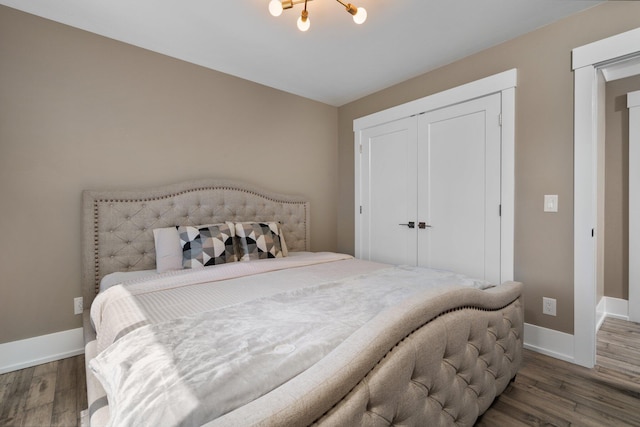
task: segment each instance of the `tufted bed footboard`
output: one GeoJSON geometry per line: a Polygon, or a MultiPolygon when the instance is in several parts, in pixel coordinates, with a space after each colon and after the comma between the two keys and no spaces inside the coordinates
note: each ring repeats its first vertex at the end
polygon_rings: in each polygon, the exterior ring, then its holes
{"type": "Polygon", "coordinates": [[[483,291],[472,289],[457,289],[453,291],[426,292],[418,298],[386,312],[368,324],[312,368],[265,396],[208,424],[212,426],[232,425],[293,426],[313,425],[328,426],[452,426],[472,426],[479,415],[485,412],[496,396],[502,392],[516,373],[522,360],[523,318],[522,283],[508,282],[498,287],[483,291]]]}

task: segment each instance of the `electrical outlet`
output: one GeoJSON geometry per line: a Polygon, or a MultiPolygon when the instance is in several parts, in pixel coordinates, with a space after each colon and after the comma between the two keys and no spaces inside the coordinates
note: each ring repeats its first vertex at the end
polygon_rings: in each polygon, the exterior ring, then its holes
{"type": "Polygon", "coordinates": [[[82,314],[83,312],[83,297],[77,297],[73,299],[74,305],[74,313],[75,315],[82,314]]]}
{"type": "Polygon", "coordinates": [[[556,299],[551,298],[543,297],[543,314],[551,315],[552,316],[556,316],[556,299]]]}

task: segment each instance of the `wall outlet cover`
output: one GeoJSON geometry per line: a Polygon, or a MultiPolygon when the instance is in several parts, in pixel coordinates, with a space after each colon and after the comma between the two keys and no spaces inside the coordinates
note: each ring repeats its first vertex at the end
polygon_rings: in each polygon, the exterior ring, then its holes
{"type": "Polygon", "coordinates": [[[545,297],[543,297],[543,314],[554,316],[556,316],[556,299],[545,297]]]}
{"type": "Polygon", "coordinates": [[[83,312],[83,297],[77,297],[75,298],[74,299],[74,313],[75,315],[82,314],[83,312]]]}

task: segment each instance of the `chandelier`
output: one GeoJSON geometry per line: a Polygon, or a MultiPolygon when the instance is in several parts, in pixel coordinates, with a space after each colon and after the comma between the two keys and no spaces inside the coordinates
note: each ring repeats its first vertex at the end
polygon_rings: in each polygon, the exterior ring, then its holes
{"type": "MultiPolygon", "coordinates": [[[[284,9],[291,9],[296,4],[304,3],[304,9],[297,21],[297,26],[300,31],[307,31],[310,26],[310,21],[307,9],[307,2],[313,0],[271,0],[269,4],[269,12],[274,16],[280,16],[284,9]]],[[[347,12],[351,14],[355,23],[360,24],[364,23],[367,17],[367,13],[365,9],[361,7],[358,8],[350,3],[345,3],[340,0],[335,0],[345,7],[347,12]]]]}

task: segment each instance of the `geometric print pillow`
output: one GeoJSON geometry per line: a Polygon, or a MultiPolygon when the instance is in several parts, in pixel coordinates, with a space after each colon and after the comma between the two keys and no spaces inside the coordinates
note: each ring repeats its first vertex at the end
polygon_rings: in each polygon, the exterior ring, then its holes
{"type": "Polygon", "coordinates": [[[278,258],[288,255],[283,250],[284,239],[281,228],[277,222],[244,222],[240,223],[235,223],[235,228],[236,240],[238,245],[240,261],[245,261],[272,258],[278,258]]]}
{"type": "Polygon", "coordinates": [[[233,223],[228,222],[224,223],[202,226],[179,226],[178,231],[182,248],[182,264],[183,268],[200,268],[206,266],[222,264],[237,261],[237,257],[234,249],[234,227],[233,223]]]}

